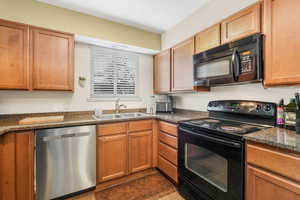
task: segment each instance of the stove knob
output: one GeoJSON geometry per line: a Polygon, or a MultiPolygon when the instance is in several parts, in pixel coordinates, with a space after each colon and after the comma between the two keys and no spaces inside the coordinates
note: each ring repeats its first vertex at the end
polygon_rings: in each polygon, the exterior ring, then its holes
{"type": "Polygon", "coordinates": [[[270,104],[266,104],[264,108],[265,113],[266,112],[270,112],[272,110],[272,106],[270,104]]]}
{"type": "Polygon", "coordinates": [[[261,111],[262,108],[261,105],[258,104],[256,107],[256,111],[258,112],[261,111]]]}

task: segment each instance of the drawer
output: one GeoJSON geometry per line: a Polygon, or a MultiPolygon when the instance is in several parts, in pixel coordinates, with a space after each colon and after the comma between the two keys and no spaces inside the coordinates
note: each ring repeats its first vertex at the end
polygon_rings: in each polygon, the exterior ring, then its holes
{"type": "Polygon", "coordinates": [[[127,123],[125,122],[121,122],[123,123],[114,123],[99,125],[97,125],[97,136],[113,135],[118,134],[126,134],[127,130],[127,123]]]}
{"type": "Polygon", "coordinates": [[[274,172],[281,175],[297,181],[300,181],[300,156],[298,155],[276,149],[271,148],[267,148],[260,146],[251,144],[247,144],[247,162],[256,166],[258,166],[274,172]]]}
{"type": "Polygon", "coordinates": [[[177,150],[176,150],[173,148],[161,142],[159,142],[159,155],[163,157],[172,163],[177,166],[177,160],[178,162],[177,156],[178,158],[177,154],[177,150]]]}
{"type": "Polygon", "coordinates": [[[170,162],[163,158],[164,157],[159,156],[158,161],[158,168],[163,172],[177,183],[178,183],[178,170],[176,166],[175,166],[170,162]]]}
{"type": "Polygon", "coordinates": [[[178,141],[177,137],[170,135],[164,132],[160,131],[159,134],[159,140],[164,143],[171,146],[172,147],[176,149],[178,148],[178,141]]]}
{"type": "Polygon", "coordinates": [[[177,137],[178,133],[177,135],[177,125],[176,125],[162,121],[159,121],[159,129],[162,131],[170,134],[177,137]]]}
{"type": "Polygon", "coordinates": [[[152,130],[152,120],[143,120],[139,121],[135,121],[129,122],[129,129],[128,127],[129,132],[143,131],[148,130],[152,130]]]}

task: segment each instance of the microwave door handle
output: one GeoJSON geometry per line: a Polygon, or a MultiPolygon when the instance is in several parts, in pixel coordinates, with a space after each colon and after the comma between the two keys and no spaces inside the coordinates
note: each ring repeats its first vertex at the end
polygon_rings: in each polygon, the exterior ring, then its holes
{"type": "Polygon", "coordinates": [[[232,63],[233,77],[235,81],[238,81],[239,80],[240,72],[240,62],[241,64],[239,54],[237,50],[238,49],[234,49],[234,51],[232,57],[232,63]]]}
{"type": "Polygon", "coordinates": [[[205,135],[195,133],[192,131],[179,127],[179,131],[180,130],[196,137],[201,138],[208,141],[217,143],[223,145],[228,146],[234,148],[241,148],[241,144],[239,143],[228,141],[218,138],[216,138],[205,135]]]}

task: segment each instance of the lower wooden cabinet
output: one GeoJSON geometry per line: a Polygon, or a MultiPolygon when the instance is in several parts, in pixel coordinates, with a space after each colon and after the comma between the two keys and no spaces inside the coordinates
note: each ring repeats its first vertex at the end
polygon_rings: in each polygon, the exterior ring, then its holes
{"type": "Polygon", "coordinates": [[[276,199],[281,200],[300,200],[300,175],[299,177],[300,169],[300,155],[296,153],[289,151],[278,149],[265,145],[261,145],[253,143],[248,143],[246,147],[246,157],[247,162],[246,165],[246,200],[272,200],[276,199]]]}
{"type": "Polygon", "coordinates": [[[159,133],[158,154],[158,167],[163,173],[171,178],[174,182],[178,183],[178,155],[177,150],[178,146],[177,129],[177,125],[169,123],[163,121],[159,121],[159,133]]]}
{"type": "Polygon", "coordinates": [[[152,154],[154,145],[152,140],[153,130],[152,120],[139,120],[135,121],[116,123],[111,123],[97,126],[97,183],[100,183],[128,175],[132,173],[138,172],[152,167],[153,159],[155,158],[152,154]]]}
{"type": "Polygon", "coordinates": [[[127,174],[128,172],[128,148],[127,141],[128,136],[125,134],[123,135],[118,135],[110,136],[98,137],[97,150],[97,156],[98,154],[97,161],[97,182],[101,182],[109,180],[123,176],[127,174]]]}
{"type": "Polygon", "coordinates": [[[272,173],[252,166],[247,166],[247,200],[276,200],[274,199],[283,200],[300,200],[300,185],[296,183],[285,178],[279,176],[272,173]]]}
{"type": "Polygon", "coordinates": [[[158,168],[165,174],[177,183],[178,183],[178,170],[177,166],[174,165],[166,159],[161,156],[159,156],[158,159],[158,168]]]}
{"type": "Polygon", "coordinates": [[[129,133],[129,172],[131,173],[143,170],[151,167],[152,165],[152,131],[147,131],[143,132],[129,133]]]}
{"type": "Polygon", "coordinates": [[[29,132],[8,133],[4,135],[0,136],[0,200],[34,200],[34,132],[28,131],[29,132]]]}

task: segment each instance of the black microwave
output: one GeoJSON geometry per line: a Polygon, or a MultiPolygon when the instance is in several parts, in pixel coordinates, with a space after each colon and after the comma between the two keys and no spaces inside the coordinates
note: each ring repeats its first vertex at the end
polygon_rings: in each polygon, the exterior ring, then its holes
{"type": "Polygon", "coordinates": [[[202,86],[206,87],[222,85],[241,84],[252,82],[261,82],[263,79],[263,34],[255,34],[242,39],[226,44],[206,51],[193,56],[194,72],[194,86],[202,86]]]}

